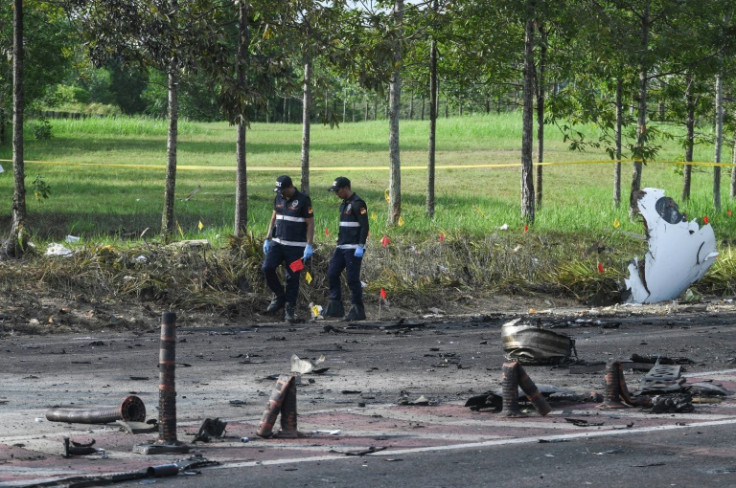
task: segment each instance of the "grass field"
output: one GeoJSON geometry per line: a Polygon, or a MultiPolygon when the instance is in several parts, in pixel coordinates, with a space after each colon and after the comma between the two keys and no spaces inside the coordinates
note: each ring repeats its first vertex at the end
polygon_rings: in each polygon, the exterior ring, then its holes
{"type": "MultiPolygon", "coordinates": [[[[401,121],[402,201],[403,227],[386,227],[387,205],[383,195],[388,186],[388,125],[386,121],[348,123],[336,128],[313,124],[311,154],[311,192],[319,240],[330,241],[323,229],[335,236],[337,200],[325,190],[338,174],[351,178],[354,190],[366,199],[373,217],[371,239],[377,242],[385,234],[421,240],[440,233],[478,238],[508,223],[509,232],[520,232],[520,156],[521,120],[518,114],[439,119],[437,147],[436,216],[432,221],[425,217],[427,141],[427,121],[401,121]],[[479,165],[511,165],[504,168],[479,165]]],[[[52,120],[53,139],[37,142],[27,129],[25,151],[30,231],[36,240],[49,241],[71,234],[99,242],[120,241],[150,229],[150,236],[159,234],[166,162],[166,120],[121,117],[114,119],[52,120]],[[50,198],[38,201],[32,194],[32,181],[39,175],[51,188],[50,198]]],[[[545,144],[545,162],[561,164],[544,166],[544,200],[532,232],[569,234],[599,239],[623,232],[642,232],[641,225],[628,220],[626,205],[632,164],[622,164],[622,189],[624,204],[619,209],[612,206],[613,166],[602,152],[570,152],[555,127],[548,127],[545,144]],[[578,161],[598,161],[585,164],[562,164],[578,161]]],[[[217,244],[231,234],[234,211],[235,130],[224,123],[180,122],[175,216],[186,238],[206,237],[217,244]],[[202,190],[187,201],[182,200],[200,185],[202,190]]],[[[249,228],[257,236],[263,236],[271,210],[273,181],[280,174],[290,174],[299,185],[301,125],[254,124],[247,133],[249,228]]],[[[712,167],[695,167],[691,202],[679,205],[691,218],[708,216],[719,237],[728,238],[736,227],[727,212],[734,207],[729,195],[730,168],[722,169],[722,212],[712,211],[712,167]]],[[[679,203],[682,182],[681,167],[670,163],[682,159],[682,150],[676,141],[668,141],[657,160],[644,167],[642,186],[661,187],[679,203]]],[[[5,173],[0,173],[0,222],[7,223],[12,199],[12,165],[4,160],[5,173]]],[[[713,146],[696,146],[695,161],[713,160],[713,146]]],[[[0,159],[11,159],[9,143],[0,149],[0,159]]]]}
{"type": "MultiPolygon", "coordinates": [[[[622,164],[622,206],[612,206],[613,167],[602,152],[570,152],[554,128],[547,129],[545,159],[544,174],[544,199],[533,226],[525,232],[520,210],[520,156],[521,120],[518,114],[439,119],[438,124],[435,219],[425,216],[427,141],[427,121],[401,122],[402,202],[403,225],[387,226],[388,126],[386,121],[350,123],[334,128],[312,125],[311,194],[315,211],[317,250],[309,265],[314,281],[300,289],[304,303],[323,301],[327,293],[326,270],[337,230],[338,200],[325,190],[339,174],[351,178],[354,190],[368,202],[372,231],[362,273],[371,302],[384,287],[395,301],[411,307],[466,300],[484,293],[559,295],[597,304],[620,302],[627,261],[646,252],[642,223],[628,220],[627,204],[632,164],[622,164]],[[379,243],[385,234],[392,242],[387,248],[379,243]]],[[[175,239],[209,239],[215,252],[164,247],[159,241],[166,161],[166,121],[121,117],[114,119],[52,120],[53,139],[36,141],[29,121],[25,149],[30,236],[40,251],[20,266],[0,260],[0,291],[18,301],[41,292],[68,297],[104,296],[112,302],[127,296],[140,302],[157,299],[160,307],[185,310],[206,309],[225,316],[249,314],[264,307],[268,299],[260,269],[262,258],[260,247],[272,209],[274,180],[279,174],[289,174],[299,186],[301,125],[254,124],[248,132],[248,225],[254,239],[232,240],[235,186],[235,129],[223,123],[180,122],[175,216],[181,232],[175,239]],[[73,259],[59,260],[42,256],[46,244],[63,240],[68,235],[80,236],[73,259]],[[33,196],[33,183],[38,176],[50,187],[50,198],[38,200],[33,196]],[[138,236],[148,227],[145,244],[138,236]]],[[[691,202],[680,202],[682,148],[675,139],[664,144],[658,159],[644,167],[642,187],[661,187],[680,204],[680,210],[701,223],[706,215],[717,234],[720,258],[694,289],[704,294],[736,294],[736,258],[730,248],[736,225],[733,202],[729,197],[730,168],[722,169],[722,211],[712,211],[713,168],[703,165],[694,167],[691,202]]],[[[1,160],[6,171],[0,174],[0,231],[8,228],[12,198],[12,164],[1,160]]],[[[713,159],[713,146],[696,146],[695,160],[706,163],[713,159]]],[[[11,158],[9,143],[0,149],[0,160],[11,158]]]]}

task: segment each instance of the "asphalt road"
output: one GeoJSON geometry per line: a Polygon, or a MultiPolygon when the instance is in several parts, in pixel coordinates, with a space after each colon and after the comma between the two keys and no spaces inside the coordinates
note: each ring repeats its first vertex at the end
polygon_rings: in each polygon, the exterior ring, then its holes
{"type": "MultiPolygon", "coordinates": [[[[130,482],[130,486],[149,482],[169,486],[263,486],[276,483],[288,486],[413,487],[502,486],[735,486],[736,451],[733,447],[736,399],[696,405],[696,412],[654,415],[641,409],[603,410],[591,402],[556,404],[546,418],[531,410],[526,419],[506,418],[490,412],[472,412],[463,405],[473,395],[500,387],[503,358],[501,324],[519,314],[491,313],[465,317],[426,317],[400,323],[368,323],[349,327],[344,322],[242,325],[226,329],[190,328],[177,330],[176,375],[178,439],[189,445],[203,419],[218,417],[228,422],[225,438],[209,443],[192,445],[193,451],[221,464],[198,474],[130,482]],[[293,354],[328,368],[321,374],[302,374],[298,388],[299,430],[307,435],[299,439],[259,439],[255,434],[277,374],[289,373],[293,354]],[[413,401],[425,396],[430,406],[398,405],[400,399],[413,401]],[[585,428],[568,423],[571,417],[589,423],[585,428]]],[[[182,456],[134,454],[132,447],[156,439],[156,434],[124,434],[115,427],[50,422],[44,417],[48,407],[114,405],[131,393],[145,401],[149,418],[157,417],[158,389],[159,330],[156,325],[136,333],[97,332],[91,335],[0,336],[0,425],[0,486],[35,486],[55,480],[133,470],[173,462],[182,456]],[[65,459],[59,455],[64,435],[83,442],[93,438],[106,455],[65,459]]],[[[710,379],[736,391],[734,308],[730,303],[716,302],[692,306],[552,310],[523,317],[574,337],[579,359],[589,362],[628,358],[633,354],[691,358],[684,375],[702,375],[689,381],[710,379]]],[[[534,382],[584,395],[602,391],[602,371],[572,373],[568,367],[530,366],[525,369],[534,382]]],[[[631,390],[637,387],[641,372],[625,371],[631,390]]]]}
{"type": "MultiPolygon", "coordinates": [[[[735,430],[732,424],[727,426],[699,427],[699,429],[573,440],[568,442],[497,446],[375,457],[350,458],[221,469],[208,469],[195,476],[156,479],[156,486],[215,486],[223,488],[249,486],[391,488],[398,486],[414,488],[499,487],[608,487],[612,488],[651,487],[736,487],[736,449],[734,445],[735,430]]],[[[120,486],[140,486],[139,482],[124,483],[120,486]]]]}

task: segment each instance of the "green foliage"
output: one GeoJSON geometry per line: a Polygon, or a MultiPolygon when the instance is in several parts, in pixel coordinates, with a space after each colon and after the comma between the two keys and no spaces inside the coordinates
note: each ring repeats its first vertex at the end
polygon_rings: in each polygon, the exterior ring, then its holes
{"type": "Polygon", "coordinates": [[[52,139],[52,127],[50,123],[46,118],[43,118],[38,121],[33,123],[32,127],[32,131],[36,140],[42,141],[46,141],[52,139]]]}
{"type": "Polygon", "coordinates": [[[50,186],[46,182],[41,175],[36,175],[36,176],[31,186],[32,191],[37,201],[41,202],[42,201],[49,198],[51,191],[50,186]]]}

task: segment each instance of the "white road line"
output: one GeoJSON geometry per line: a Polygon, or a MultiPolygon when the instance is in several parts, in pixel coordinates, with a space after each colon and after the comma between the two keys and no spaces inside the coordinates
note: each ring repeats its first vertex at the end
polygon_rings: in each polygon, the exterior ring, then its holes
{"type": "MultiPolygon", "coordinates": [[[[671,425],[589,432],[583,432],[574,434],[546,435],[518,438],[494,440],[461,444],[412,448],[388,449],[369,454],[368,456],[387,456],[394,457],[400,455],[419,453],[438,452],[501,446],[537,443],[542,440],[551,441],[563,441],[581,439],[587,439],[610,436],[619,436],[687,429],[736,424],[736,417],[726,420],[699,422],[683,425],[671,425]]],[[[305,458],[291,458],[275,460],[226,463],[210,469],[224,469],[250,467],[262,465],[274,465],[303,463],[342,459],[351,459],[347,455],[325,455],[305,458]]]]}

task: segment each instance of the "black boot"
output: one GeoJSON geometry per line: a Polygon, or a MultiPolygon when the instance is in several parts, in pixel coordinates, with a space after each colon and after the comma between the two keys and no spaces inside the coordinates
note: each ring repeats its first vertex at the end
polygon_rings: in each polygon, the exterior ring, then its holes
{"type": "Polygon", "coordinates": [[[353,304],[347,314],[344,318],[344,320],[349,321],[365,320],[366,318],[363,303],[359,304],[353,304]]]}
{"type": "Polygon", "coordinates": [[[343,305],[341,301],[339,300],[330,299],[327,304],[325,309],[321,313],[322,317],[326,318],[330,317],[335,318],[342,318],[345,313],[343,305]]]}
{"type": "Polygon", "coordinates": [[[297,317],[295,313],[295,305],[287,303],[286,303],[285,307],[284,316],[284,321],[292,323],[297,322],[297,317]]]}
{"type": "Polygon", "coordinates": [[[270,315],[274,314],[284,307],[285,303],[285,297],[281,296],[282,297],[274,296],[272,300],[266,309],[265,313],[270,315]]]}

